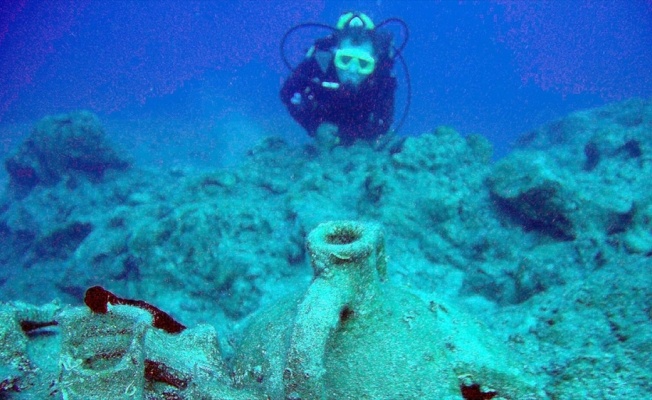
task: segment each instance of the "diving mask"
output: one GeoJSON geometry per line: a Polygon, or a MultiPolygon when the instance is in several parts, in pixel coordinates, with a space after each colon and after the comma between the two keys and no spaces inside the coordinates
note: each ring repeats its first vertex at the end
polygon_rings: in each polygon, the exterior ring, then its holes
{"type": "Polygon", "coordinates": [[[361,49],[353,48],[342,48],[344,49],[339,49],[335,52],[334,63],[337,68],[343,70],[351,70],[352,66],[355,65],[357,73],[364,75],[368,75],[374,72],[376,60],[370,53],[361,49]]]}

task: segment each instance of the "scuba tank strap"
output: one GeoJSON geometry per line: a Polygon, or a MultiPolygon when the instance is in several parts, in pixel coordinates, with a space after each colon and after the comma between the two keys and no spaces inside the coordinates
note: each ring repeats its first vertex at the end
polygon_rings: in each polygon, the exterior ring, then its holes
{"type": "Polygon", "coordinates": [[[320,69],[322,73],[326,74],[329,68],[332,63],[334,55],[333,50],[337,44],[334,36],[330,35],[324,38],[318,39],[315,43],[311,48],[312,56],[318,64],[320,69]]]}

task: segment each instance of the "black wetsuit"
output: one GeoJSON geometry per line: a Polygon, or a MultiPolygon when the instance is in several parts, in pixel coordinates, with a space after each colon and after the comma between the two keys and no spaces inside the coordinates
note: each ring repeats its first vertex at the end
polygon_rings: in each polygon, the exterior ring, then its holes
{"type": "Polygon", "coordinates": [[[349,144],[358,139],[372,139],[384,134],[389,130],[393,120],[396,78],[392,76],[393,59],[386,56],[379,57],[375,69],[355,91],[348,86],[340,84],[333,61],[334,52],[337,42],[333,36],[316,41],[313,53],[300,63],[283,85],[280,96],[293,118],[299,123],[313,136],[321,123],[328,122],[335,124],[339,128],[338,135],[342,144],[349,144]]]}

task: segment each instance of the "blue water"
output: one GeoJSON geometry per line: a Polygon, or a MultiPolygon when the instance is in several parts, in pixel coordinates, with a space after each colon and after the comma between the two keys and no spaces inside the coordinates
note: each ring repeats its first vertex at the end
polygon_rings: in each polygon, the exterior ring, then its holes
{"type": "MultiPolygon", "coordinates": [[[[366,12],[377,22],[392,16],[402,18],[410,28],[410,39],[404,53],[412,80],[412,108],[401,133],[414,136],[446,123],[462,132],[483,134],[495,144],[497,157],[506,154],[516,136],[569,112],[635,96],[652,96],[652,2],[643,0],[619,1],[562,0],[529,2],[509,1],[281,1],[269,2],[247,1],[107,1],[61,0],[49,2],[22,0],[3,5],[0,14],[0,117],[5,152],[18,142],[24,130],[6,128],[28,123],[50,114],[85,108],[98,113],[109,126],[112,121],[150,121],[149,126],[120,135],[128,124],[108,130],[129,147],[143,153],[136,158],[197,162],[197,149],[191,144],[203,140],[214,147],[205,162],[229,164],[228,155],[219,154],[222,141],[247,147],[264,134],[283,136],[298,143],[308,140],[281,105],[277,93],[287,72],[277,50],[283,33],[296,24],[308,21],[334,23],[341,12],[353,9],[366,12]],[[254,133],[231,138],[233,131],[218,128],[233,119],[257,126],[254,133]],[[175,135],[177,150],[154,155],[158,143],[166,143],[175,135]],[[187,128],[174,130],[165,128],[176,123],[187,128]]],[[[306,29],[291,37],[289,59],[298,60],[302,49],[324,32],[306,29]]],[[[406,102],[405,74],[397,67],[401,84],[397,99],[397,118],[406,102]]]]}

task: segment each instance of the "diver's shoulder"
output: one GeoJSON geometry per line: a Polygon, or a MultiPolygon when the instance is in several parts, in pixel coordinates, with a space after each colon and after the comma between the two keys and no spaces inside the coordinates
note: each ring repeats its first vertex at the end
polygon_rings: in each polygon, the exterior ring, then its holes
{"type": "Polygon", "coordinates": [[[328,36],[320,38],[315,40],[313,47],[316,49],[321,50],[331,50],[335,47],[337,46],[337,40],[335,36],[333,35],[328,35],[328,36]]]}

